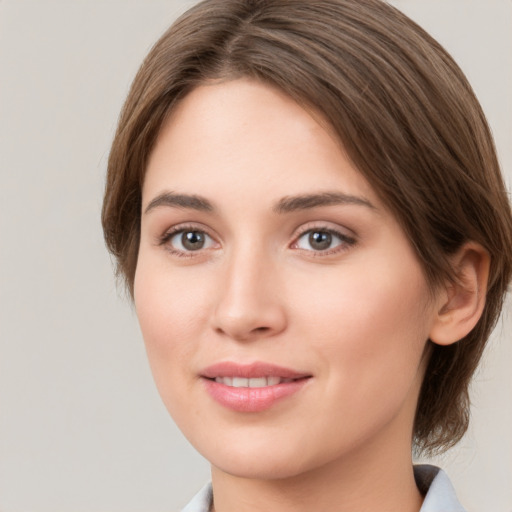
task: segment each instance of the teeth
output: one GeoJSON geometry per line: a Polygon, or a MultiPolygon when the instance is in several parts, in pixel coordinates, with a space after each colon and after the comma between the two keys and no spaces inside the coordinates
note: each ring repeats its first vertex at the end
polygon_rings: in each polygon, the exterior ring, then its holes
{"type": "Polygon", "coordinates": [[[265,387],[268,385],[267,381],[268,379],[264,377],[260,377],[262,378],[255,378],[247,379],[248,381],[248,386],[252,388],[256,388],[265,387]]]}
{"type": "Polygon", "coordinates": [[[239,388],[240,387],[249,387],[249,379],[245,378],[235,377],[233,377],[232,382],[232,386],[235,387],[239,388]]]}
{"type": "Polygon", "coordinates": [[[278,383],[282,380],[278,377],[271,376],[273,377],[267,377],[267,385],[270,386],[280,384],[278,383]]]}
{"type": "Polygon", "coordinates": [[[273,376],[268,377],[247,378],[237,377],[216,377],[215,382],[226,385],[231,387],[260,388],[264,387],[273,386],[283,382],[290,382],[294,379],[286,379],[273,376]]]}

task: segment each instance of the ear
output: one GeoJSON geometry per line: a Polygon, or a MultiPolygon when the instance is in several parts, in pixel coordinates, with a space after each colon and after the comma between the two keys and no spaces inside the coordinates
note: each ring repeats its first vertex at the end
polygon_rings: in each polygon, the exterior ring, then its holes
{"type": "Polygon", "coordinates": [[[430,333],[431,342],[441,345],[450,345],[465,337],[476,325],[482,314],[485,304],[490,262],[490,258],[486,250],[480,245],[474,242],[468,242],[461,247],[451,259],[455,275],[454,281],[447,284],[445,288],[440,290],[437,302],[437,312],[430,333]]]}

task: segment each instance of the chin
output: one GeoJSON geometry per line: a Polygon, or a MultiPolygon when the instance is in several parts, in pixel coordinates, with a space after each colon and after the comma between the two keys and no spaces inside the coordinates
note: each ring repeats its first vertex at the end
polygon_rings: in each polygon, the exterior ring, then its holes
{"type": "Polygon", "coordinates": [[[318,453],[310,454],[303,448],[308,445],[304,443],[291,443],[287,446],[280,442],[276,444],[270,436],[258,443],[256,439],[236,442],[219,443],[215,448],[206,445],[207,449],[203,450],[196,443],[196,447],[214,468],[235,477],[260,480],[280,480],[294,477],[322,466],[326,462],[321,460],[318,453]]]}
{"type": "Polygon", "coordinates": [[[241,457],[234,453],[231,458],[229,454],[223,453],[222,460],[216,461],[212,461],[212,466],[223,472],[239,478],[258,480],[281,480],[295,477],[305,472],[306,468],[303,464],[298,464],[292,460],[281,457],[274,457],[268,458],[256,457],[252,459],[245,457],[241,457]]]}

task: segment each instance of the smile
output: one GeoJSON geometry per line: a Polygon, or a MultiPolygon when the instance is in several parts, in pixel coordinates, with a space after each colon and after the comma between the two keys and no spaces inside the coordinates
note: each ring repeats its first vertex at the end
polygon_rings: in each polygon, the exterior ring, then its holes
{"type": "Polygon", "coordinates": [[[215,382],[229,387],[238,388],[262,388],[266,387],[273,386],[286,382],[290,382],[294,380],[275,376],[261,377],[248,378],[240,377],[236,377],[216,377],[215,382]]]}
{"type": "Polygon", "coordinates": [[[233,362],[222,362],[213,365],[203,370],[200,375],[208,395],[217,403],[230,410],[243,413],[253,413],[265,411],[273,407],[278,403],[300,392],[311,379],[313,375],[268,363],[258,362],[247,364],[240,364],[233,362]]]}

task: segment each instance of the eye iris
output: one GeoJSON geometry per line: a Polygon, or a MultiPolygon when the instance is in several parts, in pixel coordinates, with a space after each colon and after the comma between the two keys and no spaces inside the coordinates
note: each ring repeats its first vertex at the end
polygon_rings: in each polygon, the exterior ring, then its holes
{"type": "Polygon", "coordinates": [[[309,235],[309,242],[312,248],[318,250],[324,250],[329,248],[332,242],[332,235],[327,232],[311,232],[309,235]]]}
{"type": "Polygon", "coordinates": [[[182,243],[183,247],[187,249],[192,251],[202,249],[205,243],[205,238],[204,234],[196,231],[191,231],[182,233],[182,243]]]}

